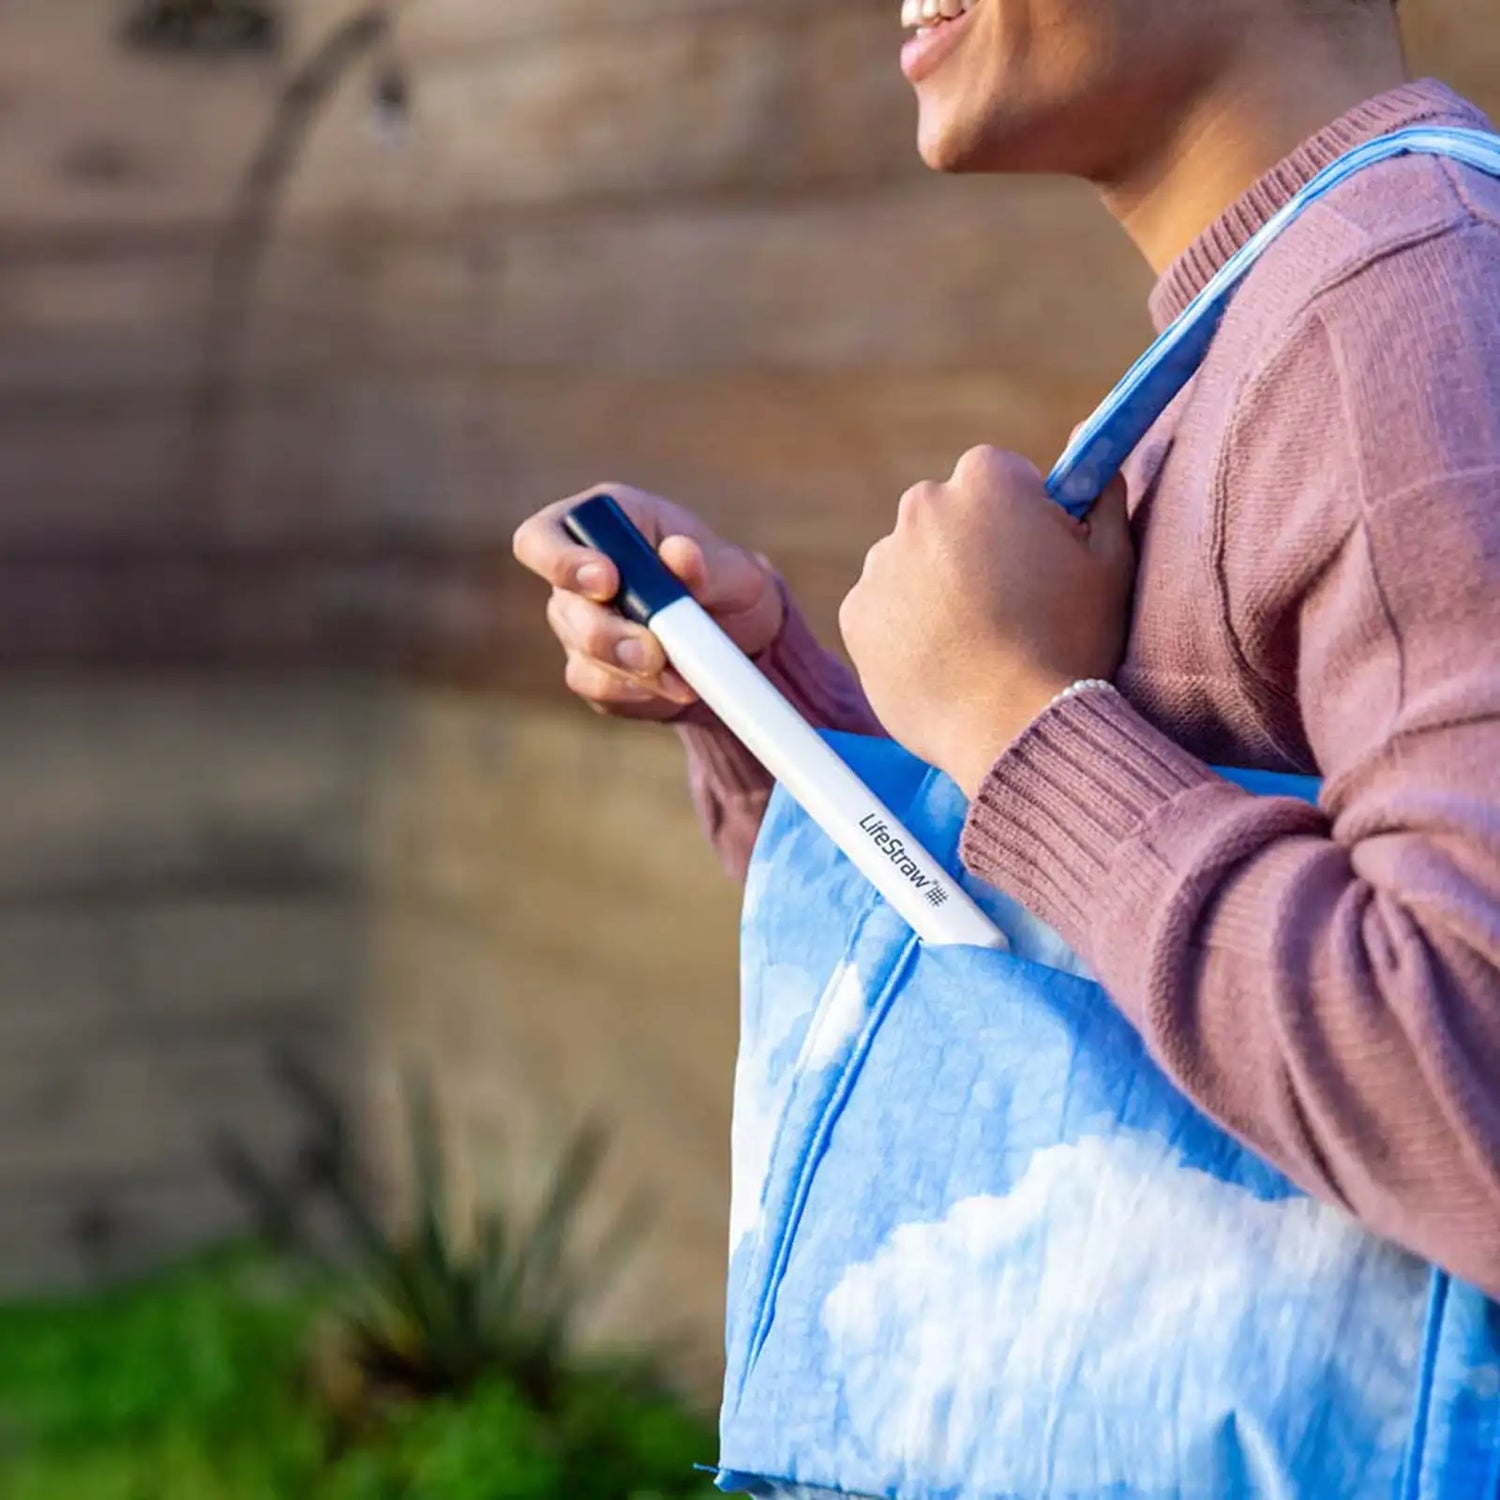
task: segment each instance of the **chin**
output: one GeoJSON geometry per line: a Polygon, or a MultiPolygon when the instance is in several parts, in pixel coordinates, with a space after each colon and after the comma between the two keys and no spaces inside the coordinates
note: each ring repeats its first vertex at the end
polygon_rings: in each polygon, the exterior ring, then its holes
{"type": "Polygon", "coordinates": [[[935,171],[954,174],[973,172],[1004,170],[1003,165],[996,165],[973,137],[973,133],[960,128],[959,123],[949,118],[929,121],[925,116],[920,120],[917,141],[919,155],[926,166],[935,171]]]}
{"type": "Polygon", "coordinates": [[[920,157],[927,167],[946,174],[1021,174],[1052,173],[1090,177],[1091,158],[1079,147],[1088,137],[1077,128],[1068,129],[1069,115],[1067,111],[1019,110],[964,115],[960,110],[929,107],[920,113],[917,144],[920,157]]]}
{"type": "Polygon", "coordinates": [[[965,155],[954,148],[950,140],[944,137],[930,138],[923,134],[918,141],[918,152],[925,166],[936,172],[954,174],[964,172],[965,155]]]}

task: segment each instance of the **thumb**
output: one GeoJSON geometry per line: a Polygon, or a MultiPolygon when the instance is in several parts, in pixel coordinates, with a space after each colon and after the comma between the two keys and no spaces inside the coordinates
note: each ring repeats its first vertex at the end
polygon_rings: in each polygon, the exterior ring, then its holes
{"type": "Polygon", "coordinates": [[[660,558],[704,607],[712,611],[731,613],[751,607],[758,602],[767,585],[767,573],[744,549],[713,538],[702,541],[680,535],[665,538],[659,549],[660,558]]]}
{"type": "Polygon", "coordinates": [[[1122,560],[1128,558],[1133,550],[1127,507],[1127,488],[1123,477],[1117,475],[1105,489],[1086,515],[1089,550],[1105,560],[1122,560]]]}

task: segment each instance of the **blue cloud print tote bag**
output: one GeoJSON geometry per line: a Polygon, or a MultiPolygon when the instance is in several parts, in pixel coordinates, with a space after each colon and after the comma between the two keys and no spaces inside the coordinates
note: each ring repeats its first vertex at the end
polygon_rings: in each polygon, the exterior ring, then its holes
{"type": "MultiPolygon", "coordinates": [[[[1004,930],[1012,951],[925,946],[801,809],[778,789],[767,814],[748,881],[743,922],[742,1044],[734,1097],[732,1238],[719,1486],[726,1491],[785,1497],[864,1496],[895,1500],[1493,1500],[1500,1496],[1500,1312],[1479,1293],[1372,1236],[1343,1212],[1313,1201],[1206,1118],[1169,1083],[1075,955],[1013,901],[963,874],[955,851],[966,803],[951,782],[888,742],[832,737],[841,754],[1004,930]]],[[[1137,365],[1074,441],[1049,483],[1059,504],[1085,509],[1197,366],[1237,282],[1284,224],[1355,170],[1404,152],[1442,153],[1500,177],[1500,136],[1416,128],[1372,142],[1332,166],[1243,251],[1137,365]]],[[[1236,774],[1254,792],[1316,798],[1315,782],[1236,774]]]]}

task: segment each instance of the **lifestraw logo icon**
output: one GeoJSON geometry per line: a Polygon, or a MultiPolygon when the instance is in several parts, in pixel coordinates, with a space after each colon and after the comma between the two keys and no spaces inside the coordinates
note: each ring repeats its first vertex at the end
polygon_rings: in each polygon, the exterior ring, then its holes
{"type": "Polygon", "coordinates": [[[928,903],[935,908],[943,906],[948,899],[946,890],[940,885],[934,884],[925,892],[925,898],[928,903]]]}

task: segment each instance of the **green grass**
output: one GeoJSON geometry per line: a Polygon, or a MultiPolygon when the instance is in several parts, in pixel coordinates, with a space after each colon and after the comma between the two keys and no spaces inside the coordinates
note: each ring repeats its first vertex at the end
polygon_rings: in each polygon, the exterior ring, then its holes
{"type": "Polygon", "coordinates": [[[569,1373],[549,1412],[539,1412],[504,1378],[481,1379],[465,1396],[392,1404],[354,1440],[339,1440],[308,1375],[308,1350],[328,1294],[316,1294],[262,1254],[223,1252],[131,1287],[81,1300],[0,1306],[0,1494],[7,1500],[680,1500],[702,1500],[714,1492],[692,1464],[711,1460],[716,1450],[710,1425],[669,1398],[605,1368],[581,1367],[569,1373]]]}

